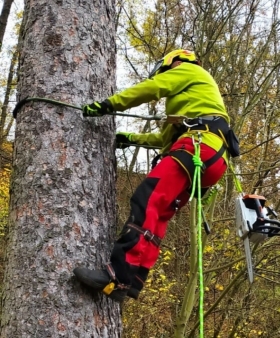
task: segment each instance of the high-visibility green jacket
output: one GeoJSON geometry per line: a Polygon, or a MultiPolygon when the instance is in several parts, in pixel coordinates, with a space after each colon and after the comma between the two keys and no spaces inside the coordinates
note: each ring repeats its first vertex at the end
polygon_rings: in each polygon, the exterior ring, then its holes
{"type": "MultiPolygon", "coordinates": [[[[181,65],[153,77],[108,98],[112,105],[115,111],[122,111],[154,100],[158,100],[165,97],[166,99],[165,111],[166,115],[182,115],[190,118],[194,118],[205,115],[212,115],[224,117],[228,123],[230,118],[227,113],[218,87],[214,79],[206,70],[199,66],[194,64],[183,62],[181,65]]],[[[172,144],[172,137],[178,130],[170,123],[164,122],[159,133],[132,134],[132,142],[140,145],[147,146],[161,147],[163,152],[168,151],[172,144]]],[[[219,151],[223,143],[222,139],[213,133],[202,133],[202,142],[219,151]]],[[[188,135],[184,134],[183,137],[188,135]]]]}

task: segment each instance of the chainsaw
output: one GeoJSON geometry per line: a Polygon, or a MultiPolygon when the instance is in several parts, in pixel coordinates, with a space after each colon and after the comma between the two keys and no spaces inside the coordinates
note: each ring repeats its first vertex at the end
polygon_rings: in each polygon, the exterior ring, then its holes
{"type": "Polygon", "coordinates": [[[280,235],[280,221],[276,220],[277,214],[273,209],[267,206],[265,197],[258,195],[251,195],[250,194],[241,196],[236,199],[236,206],[235,210],[236,222],[236,233],[243,241],[245,252],[249,282],[253,284],[254,276],[254,270],[252,260],[251,247],[250,243],[259,243],[270,237],[280,235]]]}

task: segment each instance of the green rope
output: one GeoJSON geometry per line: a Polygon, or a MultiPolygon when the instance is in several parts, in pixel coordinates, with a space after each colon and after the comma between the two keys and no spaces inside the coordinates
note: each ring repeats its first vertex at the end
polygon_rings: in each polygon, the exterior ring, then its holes
{"type": "Polygon", "coordinates": [[[193,160],[195,167],[193,182],[191,195],[190,198],[191,201],[197,188],[197,224],[198,230],[197,228],[198,238],[198,262],[199,284],[199,308],[200,330],[200,338],[204,338],[204,312],[203,308],[204,298],[203,272],[203,254],[202,231],[202,213],[201,190],[201,167],[204,165],[200,157],[200,142],[201,144],[200,133],[199,135],[199,140],[200,141],[196,142],[193,137],[194,151],[193,160]]]}
{"type": "Polygon", "coordinates": [[[234,167],[232,163],[230,161],[229,166],[229,167],[232,172],[235,186],[238,193],[242,194],[243,192],[240,180],[238,178],[234,170],[234,167]]]}
{"type": "MultiPolygon", "coordinates": [[[[14,118],[16,118],[18,112],[26,103],[31,102],[43,102],[48,103],[59,106],[69,107],[78,110],[82,111],[83,109],[84,108],[75,105],[64,102],[51,99],[42,97],[27,97],[17,103],[12,113],[14,118]]],[[[162,120],[167,116],[163,115],[159,115],[157,116],[153,115],[143,116],[135,114],[120,113],[116,112],[111,112],[113,113],[107,113],[106,115],[120,116],[125,117],[132,117],[139,118],[143,120],[158,120],[158,121],[162,120]]]]}

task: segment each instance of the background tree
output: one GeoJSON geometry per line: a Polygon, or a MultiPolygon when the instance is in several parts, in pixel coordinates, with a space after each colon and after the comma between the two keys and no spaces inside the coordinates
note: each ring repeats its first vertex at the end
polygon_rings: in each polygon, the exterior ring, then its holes
{"type": "Polygon", "coordinates": [[[10,13],[11,7],[13,3],[14,0],[4,0],[3,5],[0,16],[0,52],[2,48],[3,38],[5,33],[9,15],[10,13]]]}
{"type": "Polygon", "coordinates": [[[13,119],[10,113],[16,85],[16,78],[17,56],[18,56],[16,44],[17,44],[17,36],[22,13],[19,10],[16,17],[17,18],[13,19],[12,29],[7,29],[9,15],[13,1],[4,1],[0,17],[0,61],[1,74],[0,77],[0,249],[0,274],[1,288],[2,286],[2,282],[4,265],[3,263],[4,251],[6,240],[6,236],[5,238],[7,228],[9,204],[9,188],[11,167],[13,140],[13,128],[14,124],[13,119]],[[11,43],[6,45],[1,49],[5,31],[7,33],[5,41],[9,41],[9,37],[11,43]]]}
{"type": "MultiPolygon", "coordinates": [[[[15,138],[6,269],[4,284],[1,324],[1,337],[45,337],[50,336],[79,337],[120,337],[120,313],[119,306],[101,295],[94,295],[74,280],[72,272],[74,267],[80,264],[92,267],[99,267],[106,262],[115,231],[115,169],[114,146],[114,122],[112,116],[96,119],[84,119],[79,111],[36,102],[27,104],[18,113],[15,138]]],[[[18,98],[40,96],[81,105],[96,99],[103,99],[115,91],[115,41],[114,2],[95,3],[71,1],[66,2],[41,0],[34,2],[26,0],[21,34],[19,68],[18,98]]]]}

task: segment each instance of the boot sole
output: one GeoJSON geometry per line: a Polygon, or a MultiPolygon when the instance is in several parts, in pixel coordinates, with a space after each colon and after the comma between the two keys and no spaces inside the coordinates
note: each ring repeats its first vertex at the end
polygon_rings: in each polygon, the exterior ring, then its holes
{"type": "Polygon", "coordinates": [[[93,280],[92,276],[88,273],[88,269],[82,268],[75,268],[73,271],[73,272],[79,281],[91,287],[96,289],[101,290],[109,283],[109,279],[106,280],[106,282],[104,278],[104,282],[93,280]]]}
{"type": "Polygon", "coordinates": [[[96,281],[96,278],[102,278],[102,276],[94,276],[91,270],[89,270],[86,268],[75,268],[73,271],[74,274],[79,281],[91,287],[104,294],[108,297],[117,302],[122,303],[124,300],[127,293],[126,291],[120,290],[117,289],[112,291],[112,293],[108,295],[101,291],[110,283],[109,277],[105,276],[104,277],[104,282],[102,281],[96,281]]]}

